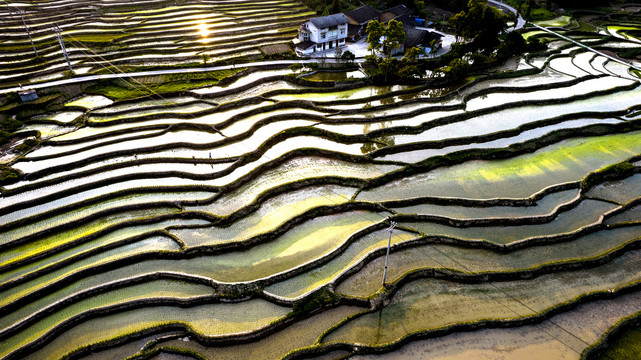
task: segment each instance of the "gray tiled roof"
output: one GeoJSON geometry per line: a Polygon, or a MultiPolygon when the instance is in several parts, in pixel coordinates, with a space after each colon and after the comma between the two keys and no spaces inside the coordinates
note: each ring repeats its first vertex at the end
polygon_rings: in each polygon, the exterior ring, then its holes
{"type": "Polygon", "coordinates": [[[321,17],[313,18],[309,21],[316,27],[320,29],[340,25],[346,24],[350,22],[348,18],[342,13],[321,17]]]}
{"type": "Polygon", "coordinates": [[[305,50],[317,44],[313,42],[308,40],[309,41],[304,41],[296,45],[296,49],[303,50],[305,50]]]}
{"type": "Polygon", "coordinates": [[[389,12],[397,16],[410,15],[415,14],[412,10],[408,8],[404,5],[399,5],[391,8],[383,12],[389,12]]]}
{"type": "Polygon", "coordinates": [[[414,47],[422,43],[424,39],[429,33],[428,31],[411,28],[405,28],[406,36],[404,43],[404,47],[409,48],[414,47]]]}
{"type": "Polygon", "coordinates": [[[359,24],[364,24],[374,19],[378,19],[379,13],[377,10],[368,5],[365,5],[344,14],[348,17],[352,19],[359,24]]]}

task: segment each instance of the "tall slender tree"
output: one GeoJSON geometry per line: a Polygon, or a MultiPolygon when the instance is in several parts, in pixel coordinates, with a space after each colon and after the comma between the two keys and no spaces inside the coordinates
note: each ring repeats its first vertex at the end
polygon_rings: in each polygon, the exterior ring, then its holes
{"type": "Polygon", "coordinates": [[[385,51],[387,58],[390,58],[393,50],[398,48],[404,43],[406,36],[403,25],[401,22],[391,19],[386,27],[384,33],[383,47],[385,51]]]}
{"type": "Polygon", "coordinates": [[[367,40],[368,44],[368,50],[370,50],[373,56],[382,46],[380,38],[384,35],[384,29],[383,24],[376,20],[372,20],[374,21],[369,22],[367,26],[366,30],[368,34],[367,40]]]}

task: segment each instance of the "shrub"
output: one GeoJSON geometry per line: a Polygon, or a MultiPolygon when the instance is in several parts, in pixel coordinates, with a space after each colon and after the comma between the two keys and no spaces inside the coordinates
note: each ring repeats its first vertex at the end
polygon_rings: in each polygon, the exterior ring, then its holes
{"type": "Polygon", "coordinates": [[[380,58],[376,55],[366,55],[365,58],[365,65],[371,67],[377,67],[380,60],[380,58]]]}
{"type": "Polygon", "coordinates": [[[18,145],[15,149],[16,151],[21,152],[27,151],[37,146],[39,142],[38,140],[34,139],[26,139],[22,144],[18,145]]]}
{"type": "Polygon", "coordinates": [[[303,67],[303,65],[299,63],[294,63],[289,66],[289,69],[294,72],[296,72],[300,71],[303,67]]]}
{"type": "Polygon", "coordinates": [[[344,62],[349,64],[353,64],[356,57],[351,51],[348,50],[343,53],[342,52],[341,58],[344,62]]]}
{"type": "Polygon", "coordinates": [[[16,182],[20,177],[20,173],[15,169],[3,164],[0,164],[0,184],[8,184],[16,182]]]}
{"type": "Polygon", "coordinates": [[[293,316],[302,315],[308,314],[323,307],[337,302],[340,298],[340,297],[326,288],[323,288],[309,296],[299,301],[294,304],[294,308],[292,314],[293,316]]]}

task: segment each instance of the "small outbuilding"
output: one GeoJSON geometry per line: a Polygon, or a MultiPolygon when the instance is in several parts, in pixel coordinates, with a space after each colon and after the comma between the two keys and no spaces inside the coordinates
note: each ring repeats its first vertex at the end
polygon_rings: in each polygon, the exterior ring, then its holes
{"type": "Polygon", "coordinates": [[[393,19],[399,20],[398,17],[409,17],[415,13],[404,5],[399,5],[391,8],[387,10],[382,12],[379,16],[379,21],[382,23],[386,23],[393,19]]]}
{"type": "Polygon", "coordinates": [[[19,95],[22,102],[26,102],[36,100],[39,98],[35,89],[29,89],[27,90],[22,90],[18,92],[18,96],[19,95]]]}
{"type": "Polygon", "coordinates": [[[366,33],[366,28],[369,22],[373,20],[378,20],[380,14],[379,11],[368,5],[364,5],[345,14],[350,21],[348,28],[348,39],[352,41],[356,41],[363,37],[366,33]]]}

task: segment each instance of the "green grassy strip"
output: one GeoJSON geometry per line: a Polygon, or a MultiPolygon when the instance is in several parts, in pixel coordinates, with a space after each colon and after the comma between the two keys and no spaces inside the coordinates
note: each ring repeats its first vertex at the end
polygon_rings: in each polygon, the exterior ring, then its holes
{"type": "Polygon", "coordinates": [[[223,78],[228,77],[243,70],[243,68],[226,70],[212,71],[204,73],[190,74],[189,73],[170,76],[163,76],[163,82],[158,84],[151,84],[141,85],[136,83],[133,87],[129,84],[125,84],[121,81],[109,81],[106,85],[99,84],[93,85],[86,89],[87,94],[103,95],[115,101],[129,100],[159,94],[163,94],[176,93],[190,90],[196,88],[218,84],[223,78]]]}
{"type": "Polygon", "coordinates": [[[583,360],[637,360],[641,351],[641,311],[640,311],[619,321],[608,330],[599,340],[584,351],[581,358],[583,360]]]}

